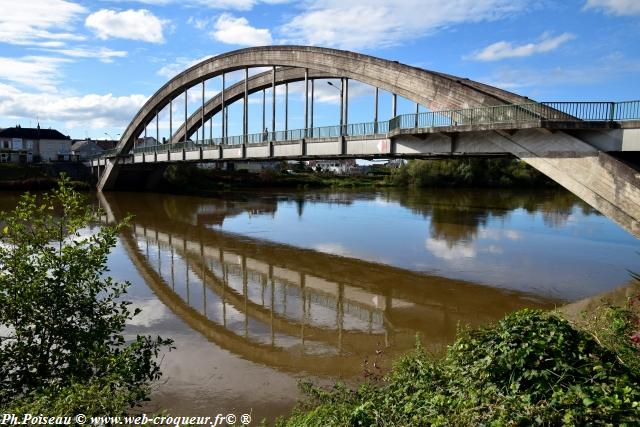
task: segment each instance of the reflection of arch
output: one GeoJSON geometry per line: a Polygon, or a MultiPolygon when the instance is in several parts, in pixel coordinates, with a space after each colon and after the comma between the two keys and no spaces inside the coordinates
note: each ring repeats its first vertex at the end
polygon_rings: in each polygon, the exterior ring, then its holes
{"type": "Polygon", "coordinates": [[[401,96],[435,110],[516,103],[524,104],[532,101],[527,98],[487,85],[454,76],[425,70],[399,63],[361,54],[340,50],[307,46],[266,46],[237,50],[210,58],[186,70],[173,78],[155,93],[138,112],[123,134],[116,148],[118,153],[127,153],[133,146],[134,141],[160,110],[172,100],[191,87],[208,79],[239,69],[267,66],[294,67],[313,70],[332,76],[344,77],[362,82],[401,96]]]}
{"type": "MultiPolygon", "coordinates": [[[[221,92],[213,97],[204,105],[204,109],[201,107],[189,116],[187,122],[187,137],[190,137],[198,128],[202,126],[202,122],[208,120],[220,111],[223,102],[221,92]]],[[[305,70],[300,68],[286,67],[281,67],[276,69],[275,80],[276,85],[301,81],[305,79],[305,70]]],[[[247,84],[247,91],[249,95],[271,87],[273,78],[273,74],[270,70],[262,73],[249,77],[247,84]]],[[[224,102],[226,106],[235,102],[243,98],[245,81],[243,80],[225,89],[224,98],[224,102]]],[[[185,140],[185,134],[184,133],[185,127],[183,123],[175,133],[171,137],[170,143],[175,143],[185,140]]],[[[315,70],[308,70],[308,78],[313,79],[325,78],[330,77],[327,73],[316,72],[315,70]]]]}
{"type": "Polygon", "coordinates": [[[156,295],[169,309],[208,339],[223,348],[254,362],[267,364],[272,367],[287,371],[310,371],[318,375],[333,375],[336,370],[336,362],[342,370],[346,375],[353,375],[360,371],[362,359],[359,355],[324,355],[300,354],[294,351],[260,343],[249,341],[214,322],[190,306],[175,294],[162,278],[144,259],[131,235],[125,233],[120,237],[126,251],[141,276],[156,295]]]}
{"type": "MultiPolygon", "coordinates": [[[[301,334],[301,323],[293,322],[284,316],[250,300],[245,300],[244,296],[238,293],[226,283],[224,278],[218,277],[213,271],[203,266],[202,254],[194,254],[192,250],[176,243],[174,248],[195,275],[210,289],[219,295],[224,293],[226,301],[239,311],[243,312],[264,323],[272,323],[273,327],[280,332],[293,336],[301,334]]],[[[313,325],[312,323],[305,323],[303,328],[305,335],[317,341],[321,341],[337,346],[341,346],[341,337],[336,335],[336,330],[313,325]]],[[[380,334],[365,333],[358,331],[350,331],[345,329],[341,332],[349,336],[349,340],[357,347],[364,348],[374,348],[384,337],[380,334]]],[[[243,272],[248,272],[248,268],[242,266],[243,272]]],[[[221,261],[222,265],[226,262],[223,255],[221,261]]],[[[175,238],[171,243],[164,241],[165,244],[174,244],[175,238]]],[[[246,265],[246,256],[241,263],[246,265]]],[[[273,281],[273,276],[268,280],[273,281]]],[[[156,239],[157,244],[161,242],[156,239]]]]}

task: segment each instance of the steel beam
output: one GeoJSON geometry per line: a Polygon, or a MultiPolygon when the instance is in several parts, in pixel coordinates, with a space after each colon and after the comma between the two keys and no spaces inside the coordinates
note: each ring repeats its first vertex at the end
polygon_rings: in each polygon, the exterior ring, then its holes
{"type": "Polygon", "coordinates": [[[272,127],[271,131],[272,131],[273,138],[275,138],[276,118],[276,68],[277,67],[273,66],[272,71],[272,127]]]}
{"type": "Polygon", "coordinates": [[[226,114],[225,97],[225,73],[221,74],[222,79],[221,102],[221,133],[222,143],[225,143],[226,131],[226,127],[225,118],[226,114]]]}
{"type": "MultiPolygon", "coordinates": [[[[204,143],[205,137],[205,119],[204,115],[205,97],[205,82],[203,79],[202,84],[202,97],[201,118],[202,136],[202,140],[204,143]]],[[[186,127],[186,120],[185,122],[185,129],[186,127]]]]}
{"type": "Polygon", "coordinates": [[[248,67],[246,67],[245,70],[244,93],[243,117],[243,135],[245,135],[244,139],[246,142],[246,136],[248,133],[248,82],[249,78],[248,71],[248,67]]]}
{"type": "Polygon", "coordinates": [[[348,124],[348,118],[349,98],[349,79],[345,78],[344,96],[345,100],[344,107],[344,125],[347,126],[348,124]]]}
{"type": "Polygon", "coordinates": [[[375,86],[375,90],[374,111],[374,133],[378,133],[378,120],[379,100],[379,88],[375,86]]]}
{"type": "MultiPolygon", "coordinates": [[[[313,129],[314,127],[314,79],[311,79],[311,90],[310,103],[311,101],[310,110],[310,128],[313,129]]],[[[309,136],[313,138],[313,133],[309,136]]]]}
{"type": "Polygon", "coordinates": [[[397,94],[393,93],[392,96],[392,117],[396,117],[397,115],[397,94]]]}
{"type": "Polygon", "coordinates": [[[285,83],[285,120],[284,124],[285,136],[285,140],[288,139],[288,97],[289,91],[288,87],[289,87],[288,83],[285,83]]]}
{"type": "Polygon", "coordinates": [[[308,69],[305,68],[304,80],[305,90],[305,96],[304,119],[304,126],[305,132],[304,130],[305,137],[309,126],[309,85],[308,87],[309,76],[308,69]]]}

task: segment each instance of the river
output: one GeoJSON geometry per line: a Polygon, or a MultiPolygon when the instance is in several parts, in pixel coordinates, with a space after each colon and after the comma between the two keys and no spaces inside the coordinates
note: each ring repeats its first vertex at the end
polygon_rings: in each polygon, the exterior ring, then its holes
{"type": "Polygon", "coordinates": [[[142,311],[128,327],[128,332],[174,338],[176,349],[164,355],[162,362],[163,380],[156,386],[145,411],[163,410],[182,415],[251,414],[254,420],[286,414],[300,396],[296,382],[308,379],[327,385],[339,378],[348,382],[362,379],[365,373],[383,375],[392,360],[415,345],[417,333],[426,349],[438,355],[454,339],[458,326],[482,326],[523,307],[548,309],[611,290],[630,281],[628,270],[638,270],[638,240],[567,192],[559,189],[536,190],[448,189],[413,191],[293,191],[271,190],[230,192],[216,198],[139,193],[108,193],[96,196],[109,221],[120,220],[128,213],[135,215],[129,228],[123,233],[109,259],[110,274],[117,280],[131,281],[128,297],[142,311]]]}

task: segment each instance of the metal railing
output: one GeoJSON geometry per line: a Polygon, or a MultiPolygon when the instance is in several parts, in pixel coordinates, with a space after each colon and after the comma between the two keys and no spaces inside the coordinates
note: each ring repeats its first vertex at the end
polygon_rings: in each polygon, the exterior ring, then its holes
{"type": "MultiPolygon", "coordinates": [[[[424,129],[465,125],[498,124],[518,123],[536,121],[613,121],[640,120],[640,101],[628,101],[624,102],[547,102],[504,105],[463,109],[456,109],[400,115],[387,121],[383,121],[288,130],[284,131],[268,132],[183,142],[145,147],[134,148],[131,153],[167,152],[197,150],[202,147],[235,146],[300,140],[304,138],[309,139],[334,138],[345,136],[382,136],[401,129],[424,129]]],[[[116,155],[116,149],[111,149],[93,157],[108,157],[116,155]]]]}

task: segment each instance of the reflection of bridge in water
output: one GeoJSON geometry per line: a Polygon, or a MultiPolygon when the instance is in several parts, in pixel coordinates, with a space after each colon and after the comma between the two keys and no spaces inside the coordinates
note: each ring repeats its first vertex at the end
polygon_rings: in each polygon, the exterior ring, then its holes
{"type": "MultiPolygon", "coordinates": [[[[181,216],[172,211],[171,204],[165,204],[163,209],[147,209],[136,194],[136,204],[128,205],[126,195],[99,195],[110,220],[122,218],[121,212],[131,212],[136,218],[128,232],[122,234],[121,241],[133,263],[149,287],[170,310],[209,340],[226,349],[247,359],[283,370],[311,372],[320,375],[352,375],[360,372],[363,359],[377,349],[386,347],[390,353],[411,349],[418,331],[429,350],[439,351],[453,339],[458,324],[482,324],[498,318],[505,313],[527,306],[550,307],[553,301],[533,298],[529,295],[435,276],[428,276],[374,263],[340,257],[206,229],[200,216],[216,210],[215,205],[197,207],[195,215],[181,216]]],[[[244,206],[251,211],[271,212],[266,201],[260,209],[251,204],[244,206]]]]}

